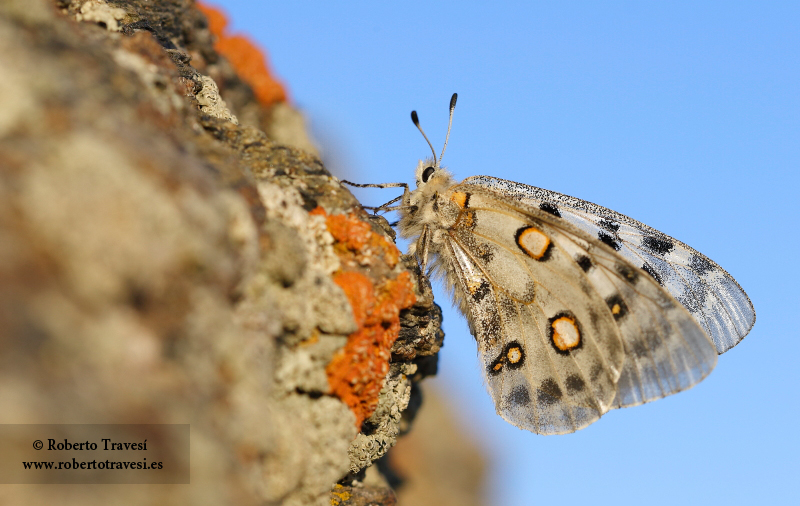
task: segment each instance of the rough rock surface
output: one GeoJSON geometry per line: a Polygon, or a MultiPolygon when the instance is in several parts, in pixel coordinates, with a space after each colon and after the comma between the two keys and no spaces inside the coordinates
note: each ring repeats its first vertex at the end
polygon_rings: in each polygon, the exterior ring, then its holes
{"type": "Polygon", "coordinates": [[[0,423],[191,423],[191,485],[0,486],[0,503],[9,504],[348,504],[394,504],[394,494],[380,480],[368,481],[363,470],[390,448],[418,405],[413,384],[436,370],[436,354],[442,341],[439,310],[413,261],[398,254],[385,219],[369,217],[316,157],[297,114],[286,102],[266,103],[215,48],[206,17],[188,0],[3,0],[0,9],[0,423]]]}

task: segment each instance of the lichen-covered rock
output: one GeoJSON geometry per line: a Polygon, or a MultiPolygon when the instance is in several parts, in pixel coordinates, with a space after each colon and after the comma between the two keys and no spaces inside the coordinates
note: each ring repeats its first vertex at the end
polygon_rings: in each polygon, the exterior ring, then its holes
{"type": "Polygon", "coordinates": [[[385,492],[360,480],[363,469],[385,453],[408,424],[407,405],[415,406],[412,384],[435,371],[435,354],[441,344],[440,314],[414,262],[398,254],[384,220],[367,215],[313,153],[297,112],[284,102],[266,103],[247,80],[217,49],[206,19],[189,0],[6,0],[0,8],[0,423],[191,423],[191,485],[75,487],[66,495],[61,487],[0,487],[0,502],[14,504],[330,504],[332,487],[338,482],[354,497],[378,497],[385,492]]]}

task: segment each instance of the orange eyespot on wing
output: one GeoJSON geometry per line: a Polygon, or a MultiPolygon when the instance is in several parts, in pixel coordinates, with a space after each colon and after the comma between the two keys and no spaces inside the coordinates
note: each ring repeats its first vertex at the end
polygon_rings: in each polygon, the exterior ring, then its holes
{"type": "Polygon", "coordinates": [[[628,310],[626,305],[623,299],[617,293],[606,300],[607,304],[615,320],[619,320],[627,314],[628,310]]]}
{"type": "Polygon", "coordinates": [[[570,315],[562,314],[553,318],[550,323],[551,341],[554,347],[560,352],[566,353],[579,347],[581,343],[581,334],[576,319],[570,315]]]}
{"type": "Polygon", "coordinates": [[[516,242],[519,248],[527,255],[537,260],[541,260],[545,258],[551,244],[550,238],[543,232],[536,227],[528,226],[518,230],[516,236],[516,242]]]}
{"type": "Polygon", "coordinates": [[[507,344],[500,355],[490,364],[488,371],[490,375],[496,375],[502,370],[507,367],[513,370],[518,369],[523,365],[525,358],[525,353],[521,344],[513,340],[512,342],[507,344]]]}
{"type": "Polygon", "coordinates": [[[518,346],[510,347],[506,353],[506,358],[510,364],[514,364],[518,363],[523,357],[522,351],[518,346]]]}

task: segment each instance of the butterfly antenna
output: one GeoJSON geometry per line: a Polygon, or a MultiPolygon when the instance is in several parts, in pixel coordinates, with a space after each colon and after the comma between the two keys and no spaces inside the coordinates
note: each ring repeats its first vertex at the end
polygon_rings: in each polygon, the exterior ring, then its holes
{"type": "Polygon", "coordinates": [[[447,146],[451,129],[453,117],[453,114],[455,107],[457,99],[457,93],[454,93],[451,98],[450,102],[449,113],[449,121],[447,133],[445,142],[442,151],[440,155],[439,162],[437,165],[441,165],[441,160],[443,156],[447,146]]]}
{"type": "Polygon", "coordinates": [[[427,142],[433,154],[433,159],[435,163],[437,158],[434,148],[431,143],[422,129],[419,123],[419,119],[416,111],[415,110],[411,112],[411,117],[412,121],[421,133],[427,142]]]}

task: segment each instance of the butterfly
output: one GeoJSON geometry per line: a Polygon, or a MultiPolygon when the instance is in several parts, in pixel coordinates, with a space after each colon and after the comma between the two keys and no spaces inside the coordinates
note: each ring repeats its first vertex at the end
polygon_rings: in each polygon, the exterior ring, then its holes
{"type": "Polygon", "coordinates": [[[474,176],[457,183],[441,163],[451,129],[457,94],[452,94],[446,142],[438,159],[413,110],[412,120],[427,142],[434,156],[417,164],[415,191],[403,183],[373,185],[347,184],[363,187],[404,187],[403,195],[373,210],[398,211],[400,235],[411,240],[409,252],[418,258],[422,269],[444,280],[476,340],[483,373],[498,414],[513,425],[540,434],[572,433],[594,422],[611,409],[639,405],[688,389],[706,377],[716,365],[717,357],[740,342],[755,324],[755,310],[749,298],[730,274],[698,251],[644,224],[610,209],[548,190],[488,176],[474,176]]]}

